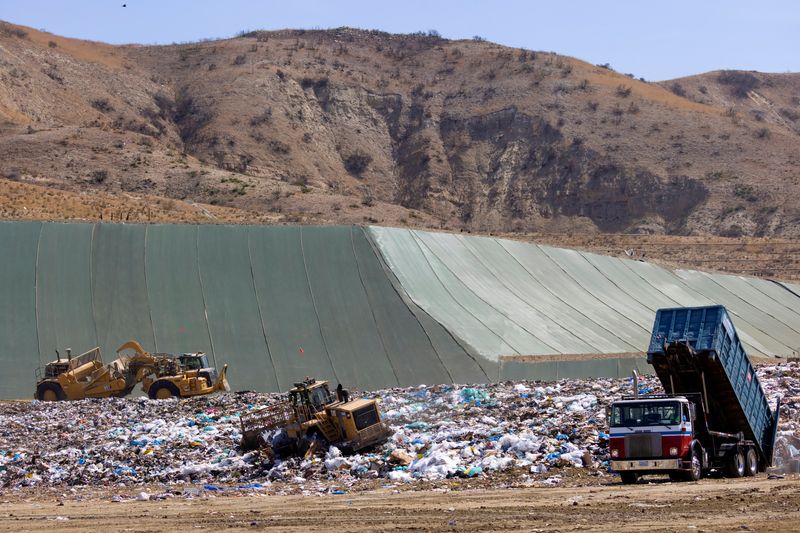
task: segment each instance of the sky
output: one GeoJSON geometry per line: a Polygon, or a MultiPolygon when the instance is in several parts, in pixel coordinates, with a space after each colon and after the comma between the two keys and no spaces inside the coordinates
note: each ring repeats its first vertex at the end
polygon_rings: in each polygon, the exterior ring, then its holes
{"type": "Polygon", "coordinates": [[[166,44],[232,36],[245,29],[330,28],[345,26],[399,33],[435,30],[448,39],[480,37],[505,45],[570,55],[598,65],[608,63],[616,70],[654,81],[664,80],[720,69],[758,70],[764,72],[800,72],[800,3],[793,0],[740,1],[707,0],[652,2],[641,0],[563,0],[559,1],[517,0],[396,0],[392,2],[351,0],[0,0],[0,19],[65,36],[114,43],[166,44]]]}

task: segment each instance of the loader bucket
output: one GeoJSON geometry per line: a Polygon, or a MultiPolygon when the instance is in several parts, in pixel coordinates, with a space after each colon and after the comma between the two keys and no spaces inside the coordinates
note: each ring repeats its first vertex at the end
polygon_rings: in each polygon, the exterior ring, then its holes
{"type": "Polygon", "coordinates": [[[214,385],[214,391],[217,392],[223,391],[228,392],[230,391],[230,386],[227,380],[227,375],[226,377],[228,365],[225,364],[218,378],[216,383],[214,385]]]}

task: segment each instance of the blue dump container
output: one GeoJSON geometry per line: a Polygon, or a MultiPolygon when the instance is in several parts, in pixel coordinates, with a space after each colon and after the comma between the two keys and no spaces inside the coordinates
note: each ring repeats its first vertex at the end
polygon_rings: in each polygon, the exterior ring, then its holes
{"type": "Polygon", "coordinates": [[[662,309],[657,312],[648,351],[648,362],[652,364],[666,392],[673,394],[699,393],[703,395],[714,430],[732,434],[743,433],[745,438],[754,442],[763,462],[771,465],[779,412],[779,404],[773,413],[753,367],[742,345],[729,315],[722,305],[704,307],[662,309]]]}

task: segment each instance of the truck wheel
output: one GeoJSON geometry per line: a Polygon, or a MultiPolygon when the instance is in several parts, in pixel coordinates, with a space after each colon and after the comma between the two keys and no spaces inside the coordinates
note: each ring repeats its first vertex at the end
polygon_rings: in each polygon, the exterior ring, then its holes
{"type": "Polygon", "coordinates": [[[688,481],[699,481],[702,476],[702,465],[700,457],[697,450],[693,449],[691,453],[691,467],[685,478],[688,481]]]}
{"type": "Polygon", "coordinates": [[[166,381],[157,381],[150,386],[148,393],[149,399],[167,399],[173,397],[180,397],[180,391],[172,382],[166,381]]]}
{"type": "Polygon", "coordinates": [[[43,401],[62,401],[66,400],[66,396],[60,384],[51,382],[45,382],[37,385],[36,399],[43,401]]]}
{"type": "Polygon", "coordinates": [[[638,475],[634,472],[620,472],[620,477],[623,484],[635,484],[638,479],[638,475]]]}
{"type": "Polygon", "coordinates": [[[753,448],[748,448],[746,455],[746,462],[744,475],[749,477],[757,475],[758,470],[758,458],[756,453],[753,448]]]}
{"type": "Polygon", "coordinates": [[[739,478],[744,476],[746,468],[745,461],[746,463],[745,455],[742,450],[737,450],[729,456],[726,466],[726,476],[732,478],[739,478]]]}

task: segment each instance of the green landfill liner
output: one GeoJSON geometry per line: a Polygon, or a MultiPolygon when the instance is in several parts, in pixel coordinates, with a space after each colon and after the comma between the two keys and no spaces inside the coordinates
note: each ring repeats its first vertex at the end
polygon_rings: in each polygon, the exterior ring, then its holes
{"type": "Polygon", "coordinates": [[[107,362],[115,358],[114,349],[129,339],[138,340],[147,350],[174,353],[204,351],[220,366],[229,363],[229,380],[234,390],[284,391],[308,375],[361,390],[440,383],[476,383],[502,380],[629,376],[631,369],[648,370],[641,358],[612,356],[645,350],[656,308],[721,303],[727,306],[749,353],[758,356],[790,356],[800,345],[800,287],[768,280],[664,269],[656,265],[502,239],[389,228],[348,226],[254,226],[21,222],[0,222],[0,356],[6,370],[0,378],[0,399],[31,398],[35,384],[34,370],[70,348],[74,356],[99,345],[107,362]]]}

